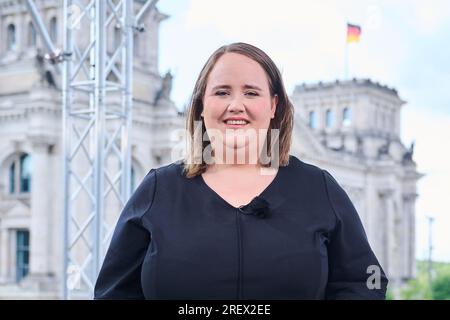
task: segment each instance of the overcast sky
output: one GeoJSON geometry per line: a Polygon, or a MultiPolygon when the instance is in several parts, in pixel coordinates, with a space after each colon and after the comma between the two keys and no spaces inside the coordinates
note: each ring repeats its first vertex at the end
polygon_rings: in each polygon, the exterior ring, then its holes
{"type": "Polygon", "coordinates": [[[419,171],[427,175],[418,184],[419,197],[417,203],[417,258],[426,258],[428,248],[428,230],[426,216],[430,215],[436,218],[433,226],[434,258],[441,261],[450,261],[450,149],[450,33],[450,1],[444,0],[334,1],[320,0],[316,1],[288,0],[267,1],[263,0],[159,0],[158,9],[171,16],[160,25],[160,71],[163,75],[169,68],[174,75],[172,97],[180,110],[188,101],[196,78],[202,66],[213,51],[223,44],[240,41],[254,44],[268,53],[281,70],[289,95],[297,84],[342,79],[344,75],[344,53],[347,21],[362,26],[361,42],[349,46],[349,77],[368,78],[397,89],[401,98],[407,101],[402,110],[402,139],[408,147],[411,141],[416,140],[415,157],[419,171]]]}

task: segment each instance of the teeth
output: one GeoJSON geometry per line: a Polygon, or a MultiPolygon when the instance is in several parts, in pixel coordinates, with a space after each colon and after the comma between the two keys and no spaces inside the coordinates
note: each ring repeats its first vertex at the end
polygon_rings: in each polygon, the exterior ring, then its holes
{"type": "Polygon", "coordinates": [[[227,124],[238,125],[244,125],[248,123],[244,120],[227,120],[226,122],[227,124]]]}

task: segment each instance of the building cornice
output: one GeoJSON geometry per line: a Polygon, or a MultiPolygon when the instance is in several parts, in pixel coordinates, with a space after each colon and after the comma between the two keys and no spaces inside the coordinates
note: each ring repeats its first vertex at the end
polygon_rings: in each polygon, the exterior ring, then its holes
{"type": "Polygon", "coordinates": [[[346,90],[359,89],[371,89],[375,89],[375,92],[382,92],[395,99],[398,103],[403,104],[407,102],[400,98],[396,89],[392,87],[388,87],[387,85],[383,85],[378,82],[375,82],[368,78],[366,79],[358,79],[354,78],[351,80],[346,80],[342,81],[338,80],[331,82],[321,82],[309,84],[305,83],[298,85],[294,88],[293,95],[312,92],[311,93],[318,91],[325,92],[329,90],[342,89],[346,90]]]}

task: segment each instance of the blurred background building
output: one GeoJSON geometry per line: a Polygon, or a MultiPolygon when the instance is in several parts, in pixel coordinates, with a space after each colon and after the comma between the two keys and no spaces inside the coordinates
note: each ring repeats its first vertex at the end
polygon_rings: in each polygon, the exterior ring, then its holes
{"type": "MultiPolygon", "coordinates": [[[[43,45],[33,26],[30,15],[22,1],[0,0],[0,298],[61,298],[63,217],[62,180],[62,122],[61,77],[56,68],[43,57],[43,45]]],[[[421,176],[417,171],[413,156],[414,146],[405,146],[400,139],[400,125],[401,109],[405,103],[394,89],[373,82],[369,79],[354,79],[336,82],[298,85],[291,96],[296,111],[294,135],[291,153],[303,160],[329,170],[337,179],[348,193],[359,213],[372,246],[394,287],[415,276],[415,201],[417,196],[416,185],[421,176]]],[[[155,10],[145,17],[146,31],[135,35],[134,48],[132,159],[132,189],[150,169],[173,161],[171,154],[175,144],[172,133],[184,127],[184,114],[178,110],[170,98],[172,74],[159,75],[158,60],[159,24],[169,16],[155,10]]],[[[35,0],[53,42],[62,47],[62,2],[57,0],[35,0]]],[[[108,35],[110,44],[114,42],[115,33],[113,29],[108,35]]],[[[135,1],[135,6],[140,6],[143,1],[135,1]]]]}

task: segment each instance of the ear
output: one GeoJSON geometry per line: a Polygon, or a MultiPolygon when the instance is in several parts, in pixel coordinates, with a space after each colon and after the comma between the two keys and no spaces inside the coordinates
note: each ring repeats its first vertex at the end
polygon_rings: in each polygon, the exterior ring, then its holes
{"type": "Polygon", "coordinates": [[[278,96],[276,93],[272,99],[271,108],[272,114],[271,118],[274,118],[275,116],[276,109],[278,104],[278,96]]]}

